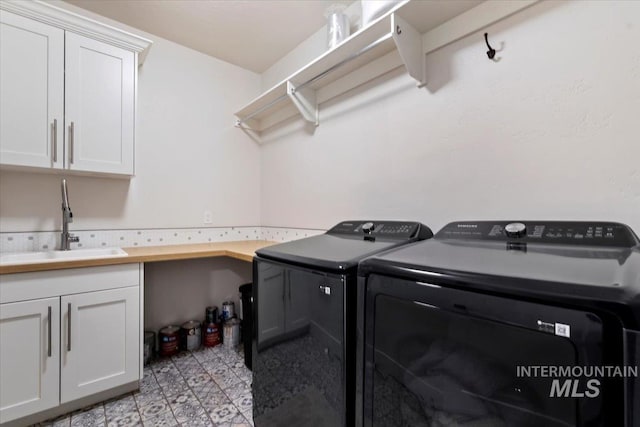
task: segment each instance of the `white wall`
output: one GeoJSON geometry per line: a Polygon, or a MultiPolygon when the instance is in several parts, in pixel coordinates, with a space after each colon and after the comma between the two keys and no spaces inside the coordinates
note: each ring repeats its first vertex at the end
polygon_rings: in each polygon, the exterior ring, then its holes
{"type": "MultiPolygon", "coordinates": [[[[205,208],[214,212],[214,226],[243,225],[326,228],[347,217],[400,218],[421,220],[437,229],[449,221],[464,218],[518,218],[609,219],[625,222],[640,231],[640,139],[637,124],[640,107],[640,2],[586,2],[544,2],[488,28],[493,44],[505,43],[498,63],[487,61],[481,32],[428,55],[429,87],[420,91],[402,69],[321,107],[321,124],[312,136],[298,119],[265,135],[262,147],[233,127],[233,111],[264,88],[275,84],[322,52],[324,29],[303,43],[293,52],[260,76],[149,34],[155,42],[140,72],[136,148],[136,178],[125,180],[69,176],[75,230],[118,228],[201,227],[205,208]]],[[[60,228],[59,176],[1,171],[0,176],[0,231],[46,231],[60,228]]],[[[67,9],[82,10],[63,3],[67,9]]]]}
{"type": "MultiPolygon", "coordinates": [[[[436,230],[454,219],[599,219],[625,222],[640,232],[640,52],[640,2],[574,2],[543,2],[488,28],[491,42],[498,47],[504,42],[498,63],[487,60],[482,31],[428,55],[428,88],[420,90],[401,68],[373,83],[321,106],[319,126],[312,136],[297,119],[263,136],[261,173],[263,226],[326,228],[345,218],[389,218],[421,220],[436,230]]],[[[295,70],[282,71],[279,63],[263,75],[275,82],[295,70]]],[[[302,66],[295,58],[308,56],[308,52],[293,52],[283,62],[302,66]]]]}
{"type": "MultiPolygon", "coordinates": [[[[144,64],[139,70],[139,83],[136,128],[135,177],[130,180],[68,176],[70,199],[75,219],[72,230],[124,228],[203,227],[203,211],[213,211],[213,226],[259,225],[259,146],[233,126],[235,109],[260,91],[260,76],[243,69],[141,31],[128,29],[155,41],[144,64]]],[[[1,171],[0,176],[0,231],[48,231],[60,228],[60,175],[37,174],[1,171]]],[[[96,15],[57,1],[60,6],[91,17],[96,15]]],[[[103,22],[114,22],[100,17],[103,22]]]]}

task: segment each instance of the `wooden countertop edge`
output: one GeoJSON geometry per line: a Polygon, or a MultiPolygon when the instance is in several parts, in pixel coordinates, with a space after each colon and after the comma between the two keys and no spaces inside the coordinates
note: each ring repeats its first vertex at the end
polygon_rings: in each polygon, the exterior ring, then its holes
{"type": "Polygon", "coordinates": [[[217,257],[229,257],[248,262],[252,261],[256,250],[277,243],[272,241],[256,240],[249,241],[236,241],[181,245],[170,245],[147,247],[123,248],[129,255],[125,257],[116,257],[41,263],[6,265],[0,267],[0,275],[6,274],[66,269],[113,265],[136,263],[142,263],[217,257]]]}

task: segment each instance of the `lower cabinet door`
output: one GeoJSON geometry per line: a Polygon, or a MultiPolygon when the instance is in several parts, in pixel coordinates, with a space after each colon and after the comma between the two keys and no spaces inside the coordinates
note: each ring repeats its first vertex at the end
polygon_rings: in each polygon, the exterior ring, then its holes
{"type": "Polygon", "coordinates": [[[285,332],[284,314],[285,288],[285,270],[281,266],[262,261],[257,263],[255,276],[254,294],[257,298],[257,340],[258,350],[260,351],[262,345],[267,344],[282,337],[285,332]]]}
{"type": "Polygon", "coordinates": [[[137,380],[139,376],[139,339],[140,335],[139,302],[139,287],[134,287],[123,288],[70,295],[61,297],[62,322],[61,339],[61,404],[137,380]]]}
{"type": "Polygon", "coordinates": [[[59,337],[60,299],[56,297],[22,302],[0,304],[0,424],[57,406],[59,402],[59,337]]]}

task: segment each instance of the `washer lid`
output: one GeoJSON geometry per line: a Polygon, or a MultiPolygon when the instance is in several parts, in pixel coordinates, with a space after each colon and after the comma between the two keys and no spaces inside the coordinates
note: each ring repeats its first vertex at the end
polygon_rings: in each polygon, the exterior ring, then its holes
{"type": "MultiPolygon", "coordinates": [[[[572,244],[565,242],[576,237],[559,236],[542,239],[528,235],[517,241],[504,236],[496,236],[494,227],[483,227],[462,227],[461,234],[439,232],[434,239],[394,250],[364,260],[360,265],[359,274],[381,273],[427,283],[440,283],[464,289],[534,298],[577,303],[606,301],[640,308],[640,247],[634,233],[626,226],[617,223],[617,231],[625,235],[624,242],[616,246],[607,242],[600,245],[586,245],[583,238],[578,238],[578,243],[572,244]],[[495,234],[486,239],[474,233],[483,228],[495,234]],[[467,237],[462,237],[467,232],[472,233],[467,237]]],[[[442,230],[452,230],[453,223],[442,230]]],[[[575,230],[575,222],[570,226],[575,230]]]]}
{"type": "Polygon", "coordinates": [[[334,227],[324,234],[275,245],[260,249],[255,253],[262,258],[266,258],[288,263],[336,271],[341,271],[356,267],[359,261],[364,258],[409,242],[426,239],[432,236],[431,230],[424,225],[416,222],[378,221],[344,221],[334,227]]]}

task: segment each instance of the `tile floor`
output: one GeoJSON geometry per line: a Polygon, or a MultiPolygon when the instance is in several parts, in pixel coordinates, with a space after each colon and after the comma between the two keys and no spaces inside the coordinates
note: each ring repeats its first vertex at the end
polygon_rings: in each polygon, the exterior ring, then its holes
{"type": "Polygon", "coordinates": [[[183,352],[176,356],[157,360],[145,368],[140,390],[57,418],[40,424],[38,426],[80,426],[84,427],[97,426],[176,426],[249,427],[253,425],[252,413],[251,372],[244,366],[244,354],[220,345],[212,348],[205,348],[192,352],[183,352]]]}

